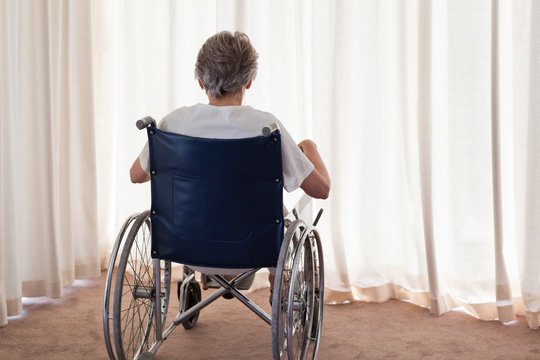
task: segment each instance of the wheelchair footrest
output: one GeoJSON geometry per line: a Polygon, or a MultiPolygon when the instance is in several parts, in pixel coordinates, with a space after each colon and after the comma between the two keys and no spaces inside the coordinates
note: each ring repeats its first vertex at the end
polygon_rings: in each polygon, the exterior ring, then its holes
{"type": "Polygon", "coordinates": [[[154,354],[149,352],[146,352],[145,354],[144,352],[140,358],[142,360],[149,360],[154,359],[154,354]]]}
{"type": "MultiPolygon", "coordinates": [[[[204,291],[210,288],[221,288],[221,286],[206,274],[201,274],[201,280],[204,291]]],[[[250,288],[254,280],[255,274],[254,272],[253,274],[245,278],[236,285],[237,290],[246,290],[250,288]]],[[[236,276],[222,276],[228,281],[232,280],[236,276]]]]}

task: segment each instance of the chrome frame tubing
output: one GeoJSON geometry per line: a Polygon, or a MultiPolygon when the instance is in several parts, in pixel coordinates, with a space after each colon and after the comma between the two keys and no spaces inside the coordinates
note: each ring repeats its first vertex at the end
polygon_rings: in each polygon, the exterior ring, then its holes
{"type": "Polygon", "coordinates": [[[157,316],[154,316],[155,326],[155,334],[156,338],[149,350],[142,355],[141,359],[152,359],[158,349],[166,338],[161,330],[163,326],[161,312],[161,274],[160,259],[153,258],[154,284],[155,293],[154,306],[154,313],[157,316]]]}
{"type": "Polygon", "coordinates": [[[162,341],[163,336],[162,332],[162,328],[161,303],[161,274],[160,259],[153,259],[154,273],[155,298],[154,305],[155,323],[156,341],[162,341]]]}

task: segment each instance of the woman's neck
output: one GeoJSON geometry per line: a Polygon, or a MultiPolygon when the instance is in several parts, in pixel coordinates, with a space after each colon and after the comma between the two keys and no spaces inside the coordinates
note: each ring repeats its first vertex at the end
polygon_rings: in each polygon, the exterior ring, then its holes
{"type": "Polygon", "coordinates": [[[215,106],[242,106],[243,94],[227,94],[219,98],[214,98],[210,96],[208,96],[209,100],[209,104],[215,106]]]}

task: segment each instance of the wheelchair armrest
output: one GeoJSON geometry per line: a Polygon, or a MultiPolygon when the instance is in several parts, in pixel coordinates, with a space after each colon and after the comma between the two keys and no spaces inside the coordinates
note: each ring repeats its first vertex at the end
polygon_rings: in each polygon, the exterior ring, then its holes
{"type": "Polygon", "coordinates": [[[148,116],[145,117],[141,119],[136,122],[136,127],[140,130],[142,130],[148,126],[156,127],[156,122],[152,117],[148,116]]]}

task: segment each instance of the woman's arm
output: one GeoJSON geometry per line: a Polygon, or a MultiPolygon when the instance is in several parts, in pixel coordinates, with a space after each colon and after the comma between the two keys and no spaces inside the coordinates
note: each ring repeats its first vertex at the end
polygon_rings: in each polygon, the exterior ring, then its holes
{"type": "Polygon", "coordinates": [[[305,193],[314,198],[324,199],[328,198],[331,184],[330,178],[327,170],[314,142],[306,139],[299,143],[298,145],[307,157],[313,164],[315,168],[303,182],[301,186],[305,193]]]}
{"type": "Polygon", "coordinates": [[[132,166],[130,170],[130,177],[132,182],[135,183],[142,183],[146,182],[150,180],[150,175],[146,173],[144,169],[142,167],[140,161],[141,160],[137,157],[132,166]]]}

